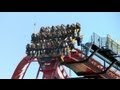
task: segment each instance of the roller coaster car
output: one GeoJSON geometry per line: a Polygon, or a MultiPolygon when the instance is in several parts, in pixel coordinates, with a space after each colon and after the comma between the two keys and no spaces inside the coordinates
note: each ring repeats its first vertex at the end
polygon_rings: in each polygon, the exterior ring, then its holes
{"type": "Polygon", "coordinates": [[[49,56],[47,57],[43,57],[38,59],[38,62],[42,62],[40,61],[44,62],[48,62],[53,58],[49,56]]]}

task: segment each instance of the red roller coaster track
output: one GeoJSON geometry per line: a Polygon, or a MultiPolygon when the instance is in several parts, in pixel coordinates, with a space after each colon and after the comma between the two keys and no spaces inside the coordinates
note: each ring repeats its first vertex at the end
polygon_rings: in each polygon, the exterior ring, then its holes
{"type": "MultiPolygon", "coordinates": [[[[46,79],[56,79],[54,78],[63,79],[68,78],[68,76],[66,72],[65,71],[63,66],[60,67],[60,62],[57,60],[53,60],[55,59],[51,60],[51,62],[45,63],[45,66],[44,70],[41,70],[41,66],[39,66],[38,71],[36,76],[36,80],[37,79],[40,72],[40,71],[43,72],[43,77],[41,78],[46,79]],[[48,65],[49,64],[51,65],[48,65]]],[[[20,63],[18,65],[13,74],[12,79],[23,79],[29,66],[32,62],[36,62],[37,61],[36,58],[32,58],[28,56],[24,57],[20,63]]]]}
{"type": "MultiPolygon", "coordinates": [[[[98,62],[94,59],[92,57],[88,62],[84,63],[78,63],[78,62],[83,60],[86,57],[83,57],[82,52],[81,54],[79,50],[79,52],[77,51],[75,52],[71,52],[71,56],[64,56],[63,59],[64,57],[64,62],[75,62],[72,64],[73,63],[69,64],[64,64],[75,72],[77,73],[78,72],[82,73],[80,74],[85,73],[87,75],[92,74],[90,73],[102,72],[104,69],[104,67],[98,62]]],[[[46,79],[65,79],[70,78],[65,71],[64,67],[61,71],[60,67],[60,63],[61,64],[59,60],[52,59],[50,62],[46,63],[44,64],[46,64],[44,70],[41,70],[39,66],[37,74],[36,77],[37,80],[40,71],[43,72],[43,77],[41,78],[46,79]],[[67,75],[64,75],[65,74],[67,75]]],[[[34,59],[36,58],[33,58],[26,56],[18,65],[16,69],[13,74],[12,79],[21,79],[19,78],[23,79],[26,72],[28,68],[31,63],[36,61],[38,61],[34,59]]],[[[99,74],[100,79],[101,78],[108,79],[120,79],[120,75],[116,74],[114,71],[108,70],[108,72],[101,74],[99,74]]]]}

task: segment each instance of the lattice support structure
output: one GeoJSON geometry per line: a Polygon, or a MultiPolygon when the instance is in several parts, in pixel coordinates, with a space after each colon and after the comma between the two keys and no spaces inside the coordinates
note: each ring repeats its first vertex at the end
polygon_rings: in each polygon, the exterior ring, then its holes
{"type": "MultiPolygon", "coordinates": [[[[43,72],[42,80],[43,79],[65,79],[69,77],[66,72],[63,66],[60,66],[60,62],[57,60],[54,59],[49,62],[43,64],[45,65],[41,66],[43,67],[39,66],[38,71],[36,77],[36,79],[38,79],[39,73],[42,72],[43,72]]],[[[32,58],[27,56],[25,58],[24,57],[20,63],[19,63],[12,76],[12,79],[23,79],[25,75],[27,70],[28,70],[29,67],[32,62],[36,62],[37,61],[36,58],[32,58]]]]}
{"type": "MultiPolygon", "coordinates": [[[[73,71],[81,74],[82,75],[86,74],[87,75],[93,74],[94,76],[94,73],[101,72],[104,70],[104,67],[94,59],[92,57],[88,62],[84,63],[78,63],[79,61],[83,61],[85,57],[84,57],[81,55],[82,53],[75,51],[77,52],[72,53],[74,52],[71,52],[71,56],[70,57],[68,56],[64,56],[64,62],[77,62],[73,64],[63,64],[66,66],[73,70],[73,71]],[[83,73],[85,74],[82,74],[83,73]]],[[[46,79],[65,79],[70,78],[66,72],[64,68],[61,64],[59,60],[53,59],[54,60],[50,60],[50,62],[44,63],[44,65],[41,69],[41,67],[38,68],[38,72],[36,76],[36,80],[38,78],[38,74],[40,71],[43,72],[43,77],[41,78],[46,79]]],[[[12,79],[23,79],[30,64],[31,63],[35,61],[38,61],[34,59],[36,58],[26,57],[18,64],[18,65],[12,77],[12,79]]],[[[114,71],[108,70],[108,72],[102,74],[98,74],[101,78],[108,79],[120,79],[120,75],[116,74],[114,71]]]]}

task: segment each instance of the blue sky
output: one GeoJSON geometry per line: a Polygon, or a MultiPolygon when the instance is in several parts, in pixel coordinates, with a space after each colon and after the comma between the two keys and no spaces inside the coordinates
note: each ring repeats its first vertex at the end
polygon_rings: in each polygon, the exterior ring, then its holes
{"type": "MultiPolygon", "coordinates": [[[[0,12],[0,57],[0,79],[10,79],[16,67],[21,60],[25,55],[25,48],[26,44],[30,42],[30,38],[32,33],[34,32],[38,32],[40,27],[43,26],[49,26],[63,24],[70,24],[78,22],[81,24],[81,28],[82,30],[81,32],[84,36],[84,40],[85,42],[90,40],[90,37],[93,32],[95,32],[101,36],[105,36],[108,34],[110,34],[113,39],[116,40],[120,40],[120,30],[119,32],[120,26],[120,13],[118,12],[0,12]],[[34,27],[34,23],[36,23],[36,27],[34,27]]],[[[31,74],[34,74],[34,71],[37,66],[33,65],[31,70],[31,74]]]]}

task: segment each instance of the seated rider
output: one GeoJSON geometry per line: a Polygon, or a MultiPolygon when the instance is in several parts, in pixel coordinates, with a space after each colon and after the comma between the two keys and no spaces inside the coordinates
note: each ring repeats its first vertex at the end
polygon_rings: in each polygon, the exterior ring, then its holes
{"type": "Polygon", "coordinates": [[[31,36],[31,43],[35,43],[36,41],[36,36],[34,32],[31,36]]]}
{"type": "Polygon", "coordinates": [[[30,44],[27,44],[26,47],[26,53],[29,57],[30,55],[30,44]]]}

